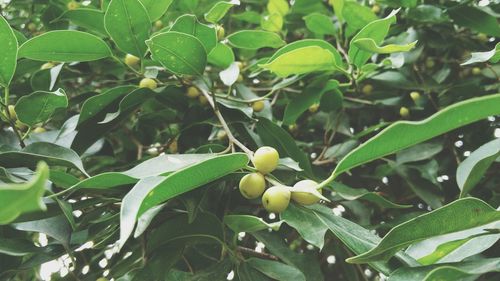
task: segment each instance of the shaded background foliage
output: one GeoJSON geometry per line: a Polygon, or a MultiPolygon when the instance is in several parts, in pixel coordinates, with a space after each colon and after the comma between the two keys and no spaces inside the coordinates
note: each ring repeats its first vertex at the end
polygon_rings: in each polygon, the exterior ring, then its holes
{"type": "MultiPolygon", "coordinates": [[[[496,1],[337,1],[303,0],[287,1],[247,0],[227,2],[195,0],[87,1],[31,1],[15,0],[1,4],[1,14],[7,21],[0,33],[8,43],[10,25],[20,47],[12,83],[2,75],[2,119],[0,135],[0,202],[6,206],[0,218],[0,280],[40,280],[40,265],[55,260],[64,265],[63,274],[55,273],[51,280],[95,280],[104,275],[115,280],[307,280],[437,280],[497,280],[499,268],[498,249],[499,162],[499,95],[498,41],[500,4],[496,1]],[[229,137],[204,95],[192,99],[185,94],[194,86],[215,95],[218,109],[236,138],[253,151],[264,144],[277,148],[284,164],[272,174],[283,184],[293,185],[298,179],[328,179],[339,162],[390,124],[400,120],[422,120],[441,111],[440,123],[423,127],[420,132],[429,136],[396,149],[411,133],[402,129],[364,153],[371,162],[351,166],[325,185],[324,195],[332,201],[305,208],[292,203],[282,215],[266,213],[258,200],[248,201],[237,192],[238,181],[247,169],[248,156],[240,152],[218,157],[211,153],[225,151],[229,137]],[[355,35],[366,26],[383,17],[390,21],[393,10],[399,9],[386,35],[355,35]],[[304,39],[317,39],[301,53],[280,52],[284,65],[271,64],[279,48],[304,39]],[[352,61],[353,39],[366,38],[376,41],[357,41],[366,58],[352,61]],[[167,55],[153,55],[158,45],[182,56],[170,62],[167,55]],[[144,77],[155,79],[159,87],[153,90],[136,87],[144,77]],[[123,63],[127,52],[144,59],[132,68],[123,63]],[[458,106],[460,114],[449,117],[445,108],[479,96],[458,106]],[[321,57],[318,51],[332,64],[310,66],[307,62],[321,57]],[[253,112],[252,101],[264,100],[264,110],[253,112]],[[162,34],[170,30],[172,38],[162,46],[162,34]],[[8,112],[7,105],[15,105],[18,121],[8,112]],[[12,191],[17,184],[26,182],[29,189],[12,191]],[[77,38],[59,30],[83,31],[77,38]],[[131,6],[129,21],[120,8],[131,6]],[[52,50],[68,52],[55,58],[52,50]],[[490,101],[488,108],[477,106],[482,101],[490,101]],[[395,227],[395,236],[382,237],[395,227]],[[366,255],[380,249],[379,257],[366,255]],[[387,153],[373,153],[383,146],[387,153]],[[384,243],[397,246],[384,250],[384,243]],[[148,46],[154,57],[144,53],[148,46]],[[438,263],[453,262],[448,268],[438,263]]],[[[0,48],[9,57],[6,45],[0,48]]]]}

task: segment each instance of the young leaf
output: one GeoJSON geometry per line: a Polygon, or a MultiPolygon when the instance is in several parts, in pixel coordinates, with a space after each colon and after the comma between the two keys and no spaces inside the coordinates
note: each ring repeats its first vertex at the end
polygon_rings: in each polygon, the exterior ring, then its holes
{"type": "Polygon", "coordinates": [[[369,52],[381,54],[387,54],[399,52],[407,52],[414,48],[417,42],[417,41],[403,45],[390,44],[380,47],[373,39],[369,38],[361,38],[354,41],[353,40],[353,44],[360,49],[369,52]]]}
{"type": "Polygon", "coordinates": [[[148,13],[145,8],[139,0],[112,0],[107,9],[104,18],[104,24],[107,32],[119,48],[126,53],[131,54],[137,57],[143,57],[147,50],[145,42],[149,37],[151,26],[148,13]]]}
{"type": "Polygon", "coordinates": [[[42,200],[42,197],[45,192],[45,188],[49,175],[49,167],[43,162],[38,162],[36,172],[31,180],[25,183],[15,184],[0,184],[0,204],[2,207],[0,214],[0,225],[8,224],[16,219],[20,214],[40,210],[46,210],[46,206],[42,200]]]}
{"type": "Polygon", "coordinates": [[[386,261],[401,249],[414,243],[426,239],[445,234],[465,230],[483,225],[500,220],[500,211],[497,211],[486,203],[476,198],[464,198],[453,202],[445,206],[396,226],[380,241],[376,247],[362,254],[348,259],[347,261],[351,263],[363,263],[381,260],[386,261]],[[455,215],[460,212],[460,216],[455,215]]]}
{"type": "Polygon", "coordinates": [[[283,16],[287,15],[289,12],[289,4],[284,0],[269,0],[267,5],[267,9],[270,15],[271,14],[277,13],[283,16]]]}
{"type": "Polygon", "coordinates": [[[66,108],[68,105],[68,100],[66,94],[63,89],[58,89],[57,91],[51,92],[38,91],[26,96],[22,96],[16,103],[15,107],[18,119],[22,122],[32,127],[38,124],[47,122],[58,109],[66,108]]]}
{"type": "Polygon", "coordinates": [[[234,5],[238,5],[240,4],[239,0],[233,0],[229,2],[224,1],[220,1],[218,2],[206,13],[205,14],[205,20],[211,23],[215,23],[219,22],[234,5]]]}
{"type": "Polygon", "coordinates": [[[264,31],[252,30],[242,30],[228,36],[227,39],[231,45],[237,48],[255,50],[266,47],[273,48],[278,48],[284,45],[285,43],[276,33],[264,31]]]}
{"type": "Polygon", "coordinates": [[[73,30],[60,30],[58,31],[51,31],[33,38],[27,41],[19,47],[19,56],[33,60],[44,61],[73,62],[80,61],[80,62],[97,60],[108,57],[112,55],[111,51],[106,43],[101,39],[91,34],[73,30]],[[65,42],[61,45],[59,42],[65,42]]]}
{"type": "Polygon", "coordinates": [[[304,17],[305,23],[307,28],[312,32],[322,35],[334,35],[336,34],[336,30],[334,25],[332,19],[325,15],[320,13],[313,13],[304,17]]]}
{"type": "Polygon", "coordinates": [[[500,139],[495,139],[483,145],[473,152],[457,167],[456,177],[457,183],[461,191],[460,197],[463,197],[467,195],[481,179],[490,166],[500,155],[500,139]]]}
{"type": "Polygon", "coordinates": [[[217,44],[208,55],[208,62],[224,69],[228,67],[235,61],[235,57],[233,52],[232,49],[225,44],[221,43],[217,43],[217,44]]]}
{"type": "Polygon", "coordinates": [[[150,49],[152,59],[159,62],[168,70],[177,75],[196,75],[200,76],[203,74],[207,61],[207,53],[204,46],[202,44],[196,37],[187,34],[170,31],[172,32],[161,33],[154,36],[146,42],[150,49]]]}
{"type": "Polygon", "coordinates": [[[281,221],[270,223],[265,222],[262,218],[257,217],[248,215],[225,215],[224,218],[224,223],[232,230],[236,233],[243,232],[254,232],[262,230],[271,229],[278,231],[283,221],[281,221]]]}
{"type": "Polygon", "coordinates": [[[0,46],[0,51],[1,55],[0,60],[0,86],[8,87],[14,75],[17,64],[18,42],[16,37],[12,29],[9,24],[4,17],[0,15],[0,42],[2,42],[0,46]]]}
{"type": "Polygon", "coordinates": [[[427,140],[457,128],[474,122],[490,116],[500,114],[500,107],[496,106],[500,103],[500,94],[495,94],[471,99],[456,103],[421,121],[399,121],[386,128],[377,135],[361,145],[342,159],[333,172],[333,178],[353,168],[368,162],[393,153],[403,149],[427,140]]]}
{"type": "Polygon", "coordinates": [[[167,11],[171,4],[172,4],[173,0],[139,0],[143,5],[147,11],[152,22],[157,20],[161,18],[167,11]]]}

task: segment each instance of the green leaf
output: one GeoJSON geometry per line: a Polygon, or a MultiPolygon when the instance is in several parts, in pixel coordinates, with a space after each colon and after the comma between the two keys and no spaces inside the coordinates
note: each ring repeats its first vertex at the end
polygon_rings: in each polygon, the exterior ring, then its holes
{"type": "Polygon", "coordinates": [[[100,11],[100,10],[84,8],[79,9],[71,10],[66,11],[61,17],[68,19],[75,24],[79,26],[87,29],[91,31],[99,33],[103,35],[108,35],[104,27],[104,12],[100,11]]]}
{"type": "Polygon", "coordinates": [[[111,51],[106,43],[101,39],[91,34],[83,32],[71,30],[62,30],[58,31],[51,31],[30,39],[20,46],[19,51],[19,56],[33,60],[44,61],[70,62],[81,61],[79,62],[97,60],[108,57],[112,55],[111,51]],[[60,44],[57,42],[64,42],[64,44],[60,44]]]}
{"type": "Polygon", "coordinates": [[[440,142],[426,142],[428,143],[423,143],[415,145],[406,149],[402,150],[396,154],[396,163],[399,165],[411,162],[415,162],[430,159],[434,156],[439,153],[443,150],[443,144],[440,142]]]}
{"type": "Polygon", "coordinates": [[[120,101],[118,111],[106,114],[105,120],[100,121],[99,124],[105,124],[115,120],[121,116],[121,115],[126,114],[156,96],[155,92],[148,88],[140,88],[131,92],[127,95],[120,101]]]}
{"type": "Polygon", "coordinates": [[[45,192],[45,188],[49,175],[49,167],[43,162],[39,162],[37,166],[36,173],[28,182],[17,184],[0,184],[0,205],[2,206],[2,210],[0,213],[0,225],[8,224],[16,219],[21,214],[39,210],[46,210],[46,206],[42,200],[42,197],[45,192]]]}
{"type": "Polygon", "coordinates": [[[249,160],[247,154],[237,153],[218,156],[197,163],[175,172],[165,177],[151,177],[145,178],[138,182],[130,192],[124,197],[121,209],[121,214],[120,223],[121,227],[120,232],[120,247],[122,247],[132,232],[136,221],[140,216],[153,207],[179,195],[204,185],[245,167],[249,160]]]}
{"type": "Polygon", "coordinates": [[[200,76],[203,74],[207,61],[207,52],[201,42],[195,36],[177,32],[166,32],[154,36],[146,42],[151,51],[152,59],[159,62],[168,70],[177,75],[196,75],[200,76]]]}
{"type": "Polygon", "coordinates": [[[457,183],[461,191],[460,197],[466,196],[479,182],[493,162],[500,156],[500,139],[495,139],[483,145],[473,152],[457,167],[456,177],[457,183]]]}
{"type": "Polygon", "coordinates": [[[0,46],[0,53],[2,54],[0,58],[0,86],[8,87],[14,75],[16,68],[17,64],[18,46],[18,42],[13,30],[3,16],[0,15],[0,42],[2,42],[0,46]]]}
{"type": "MultiPolygon", "coordinates": [[[[367,25],[371,22],[379,19],[372,10],[368,7],[362,5],[355,1],[344,1],[342,12],[342,18],[346,21],[347,25],[346,34],[350,36],[367,25]]],[[[336,12],[337,16],[338,16],[337,10],[336,12]]]]}
{"type": "Polygon", "coordinates": [[[208,62],[224,69],[228,68],[235,60],[235,57],[233,52],[232,49],[225,44],[221,43],[217,43],[217,44],[208,55],[208,62]]]}
{"type": "Polygon", "coordinates": [[[500,94],[495,94],[466,100],[452,105],[421,121],[399,121],[387,127],[377,135],[361,145],[342,159],[333,172],[334,177],[355,167],[427,140],[457,128],[491,116],[500,114],[500,108],[496,105],[500,103],[500,94]]]}
{"type": "Polygon", "coordinates": [[[224,215],[224,223],[232,230],[236,233],[243,232],[254,232],[262,230],[273,229],[274,231],[278,231],[283,221],[281,221],[270,223],[265,222],[262,218],[257,217],[248,215],[224,215]]]}
{"type": "Polygon", "coordinates": [[[192,15],[183,15],[177,19],[171,27],[170,31],[174,31],[191,35],[197,38],[202,43],[208,55],[211,51],[215,48],[217,44],[217,36],[215,28],[209,26],[201,23],[197,20],[196,16],[192,15]]]}
{"type": "Polygon", "coordinates": [[[304,274],[299,270],[294,267],[275,261],[252,258],[249,259],[244,262],[256,269],[274,280],[285,281],[295,280],[300,281],[306,281],[304,274]]]}
{"type": "Polygon", "coordinates": [[[291,51],[302,48],[307,47],[316,46],[327,50],[331,52],[335,59],[336,65],[342,66],[342,59],[340,54],[335,47],[326,41],[317,39],[305,39],[303,40],[295,41],[295,42],[288,44],[277,51],[273,55],[266,63],[270,63],[279,57],[291,51]]]}
{"type": "Polygon", "coordinates": [[[380,47],[373,39],[369,38],[361,38],[352,42],[355,46],[364,51],[381,54],[387,54],[401,52],[407,52],[414,48],[417,42],[417,41],[410,43],[402,45],[391,44],[380,47]]]}
{"type": "Polygon", "coordinates": [[[277,13],[283,16],[287,15],[289,12],[289,8],[290,10],[289,4],[284,0],[269,0],[267,5],[267,9],[270,15],[271,14],[277,13]]]}
{"type": "Polygon", "coordinates": [[[139,57],[143,57],[148,49],[145,42],[149,37],[151,27],[149,15],[145,8],[139,0],[112,0],[107,9],[104,18],[104,24],[107,32],[119,48],[126,53],[139,57]]]}
{"type": "Polygon", "coordinates": [[[471,53],[471,58],[470,58],[465,62],[460,65],[467,65],[475,63],[480,63],[489,61],[493,63],[497,63],[500,59],[500,43],[497,43],[495,47],[495,48],[490,51],[482,52],[475,52],[471,53]]]}
{"type": "Polygon", "coordinates": [[[474,277],[490,272],[499,271],[500,267],[500,258],[492,258],[490,259],[480,259],[472,261],[427,266],[415,267],[403,267],[393,272],[389,277],[388,281],[404,281],[411,280],[434,281],[440,280],[441,281],[470,280],[477,280],[474,277]]]}
{"type": "Polygon", "coordinates": [[[47,122],[58,109],[66,108],[68,105],[68,100],[66,94],[63,89],[58,89],[57,91],[51,92],[38,91],[26,96],[22,96],[16,103],[15,108],[18,119],[23,123],[33,127],[38,124],[47,122]]]}
{"type": "Polygon", "coordinates": [[[32,242],[28,242],[27,240],[18,239],[14,239],[0,238],[0,253],[3,254],[11,256],[24,256],[30,254],[36,253],[40,251],[40,248],[35,246],[32,242]]]}
{"type": "Polygon", "coordinates": [[[396,15],[399,10],[395,10],[390,13],[386,18],[377,20],[371,22],[359,31],[351,40],[350,47],[349,46],[348,56],[351,62],[359,68],[365,64],[372,55],[370,52],[364,51],[360,49],[353,43],[360,39],[365,38],[369,38],[373,40],[377,45],[382,43],[384,39],[387,35],[389,30],[390,25],[396,21],[396,15]]]}
{"type": "Polygon", "coordinates": [[[260,24],[263,30],[274,32],[278,32],[282,30],[284,22],[283,16],[279,14],[275,13],[274,14],[268,15],[261,18],[260,24]]]}
{"type": "Polygon", "coordinates": [[[76,169],[87,175],[83,166],[83,164],[79,156],[72,150],[52,143],[44,142],[36,142],[29,145],[20,151],[7,151],[0,153],[0,166],[11,168],[24,167],[34,168],[39,161],[43,161],[50,165],[67,167],[76,169]]]}
{"type": "Polygon", "coordinates": [[[172,4],[173,0],[140,0],[140,1],[143,5],[147,11],[149,15],[149,17],[152,22],[157,20],[161,18],[167,11],[171,4],[172,4]]]}
{"type": "Polygon", "coordinates": [[[46,218],[39,220],[23,222],[13,224],[13,227],[19,230],[30,232],[36,232],[43,233],[55,239],[67,247],[68,247],[70,241],[71,235],[71,228],[65,217],[62,215],[46,218]]]}
{"type": "Polygon", "coordinates": [[[242,30],[232,34],[227,37],[227,39],[231,45],[237,48],[255,50],[266,47],[273,48],[278,48],[286,44],[276,33],[266,31],[250,30],[242,30]]]}
{"type": "Polygon", "coordinates": [[[500,37],[500,26],[497,19],[492,15],[476,7],[469,6],[465,5],[456,5],[456,6],[448,10],[448,13],[455,23],[462,26],[470,28],[478,32],[484,33],[491,36],[500,37]]]}
{"type": "Polygon", "coordinates": [[[280,218],[287,224],[297,230],[303,239],[309,243],[319,248],[319,249],[323,249],[325,235],[328,229],[328,227],[320,220],[308,209],[304,208],[292,203],[288,207],[284,212],[280,214],[280,218]]]}
{"type": "Polygon", "coordinates": [[[465,230],[483,225],[500,220],[500,211],[497,211],[486,203],[476,198],[464,198],[453,202],[429,213],[425,214],[394,227],[380,242],[376,247],[362,254],[348,259],[347,261],[351,263],[362,263],[380,260],[387,260],[400,250],[405,247],[422,240],[449,233],[465,230]],[[459,212],[460,216],[456,215],[459,212]]]}
{"type": "Polygon", "coordinates": [[[333,190],[337,193],[337,195],[347,200],[365,200],[374,203],[380,207],[385,208],[411,208],[413,205],[406,205],[396,204],[388,200],[375,192],[371,192],[365,189],[359,188],[352,188],[341,183],[337,182],[331,185],[333,190]]]}
{"type": "Polygon", "coordinates": [[[343,11],[345,3],[345,1],[343,0],[329,0],[329,4],[330,4],[333,6],[335,14],[340,22],[343,22],[344,20],[343,15],[343,11]]]}
{"type": "Polygon", "coordinates": [[[220,1],[215,4],[206,14],[205,12],[205,20],[211,23],[215,23],[219,22],[234,5],[239,5],[239,0],[233,1],[235,0],[228,2],[224,1],[220,1]]]}
{"type": "Polygon", "coordinates": [[[325,15],[320,13],[313,13],[304,17],[305,23],[307,28],[312,32],[322,35],[334,35],[336,34],[336,30],[334,25],[332,19],[325,15]]]}

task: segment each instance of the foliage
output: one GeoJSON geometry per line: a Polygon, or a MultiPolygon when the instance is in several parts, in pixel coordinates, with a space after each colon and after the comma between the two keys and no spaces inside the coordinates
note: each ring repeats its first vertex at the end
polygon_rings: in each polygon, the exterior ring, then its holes
{"type": "Polygon", "coordinates": [[[52,0],[31,1],[13,0],[0,3],[0,280],[268,280],[499,280],[500,264],[497,247],[500,236],[500,90],[500,5],[499,1],[328,0],[90,0],[86,1],[52,0]],[[61,264],[56,273],[47,271],[47,265],[61,264]]]}

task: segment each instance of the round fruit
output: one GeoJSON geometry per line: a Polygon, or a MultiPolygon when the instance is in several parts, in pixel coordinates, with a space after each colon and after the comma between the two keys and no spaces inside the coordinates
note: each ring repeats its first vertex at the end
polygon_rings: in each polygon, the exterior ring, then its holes
{"type": "MultiPolygon", "coordinates": [[[[311,205],[316,203],[321,199],[310,193],[304,192],[292,192],[291,197],[294,201],[302,205],[311,205]]],[[[314,190],[318,184],[317,182],[310,180],[304,180],[297,182],[294,186],[294,188],[309,189],[310,189],[314,190]]],[[[321,193],[321,189],[317,190],[321,193]]]]}
{"type": "Polygon", "coordinates": [[[373,85],[369,84],[367,84],[363,86],[362,91],[363,94],[368,95],[372,94],[374,88],[373,85]]]}
{"type": "Polygon", "coordinates": [[[206,105],[209,103],[207,98],[203,95],[200,95],[198,98],[199,101],[201,105],[205,106],[206,105]]]}
{"type": "Polygon", "coordinates": [[[48,62],[44,64],[40,67],[41,70],[45,70],[53,68],[55,65],[55,64],[51,62],[48,62]]]}
{"type": "Polygon", "coordinates": [[[316,103],[316,104],[311,105],[308,109],[310,113],[316,113],[319,109],[320,105],[316,103]]]}
{"type": "Polygon", "coordinates": [[[175,140],[171,142],[168,147],[170,152],[170,153],[174,154],[178,153],[178,144],[177,140],[175,140]]]}
{"type": "Polygon", "coordinates": [[[42,133],[46,132],[46,129],[42,127],[38,127],[34,129],[33,132],[36,133],[42,133]]]}
{"type": "Polygon", "coordinates": [[[152,90],[156,89],[157,87],[157,82],[154,80],[150,78],[145,78],[140,81],[139,86],[141,88],[148,88],[152,90]]]}
{"type": "Polygon", "coordinates": [[[252,108],[254,112],[260,112],[264,109],[265,105],[264,101],[260,100],[252,103],[252,108]]]}
{"type": "Polygon", "coordinates": [[[224,27],[220,26],[218,26],[217,29],[217,38],[219,41],[223,39],[225,36],[225,31],[224,27]]]}
{"type": "Polygon", "coordinates": [[[160,29],[163,28],[163,22],[160,20],[158,20],[154,22],[154,26],[156,29],[160,29]]]}
{"type": "Polygon", "coordinates": [[[380,7],[381,6],[375,5],[371,7],[372,12],[373,12],[377,14],[379,13],[381,9],[380,7]]]}
{"type": "Polygon", "coordinates": [[[255,153],[253,157],[253,163],[256,169],[260,172],[264,174],[270,173],[275,170],[278,165],[279,159],[279,154],[277,150],[269,146],[265,146],[258,149],[255,153]]]}
{"type": "Polygon", "coordinates": [[[15,110],[15,106],[13,105],[9,105],[8,108],[9,113],[10,117],[12,120],[17,119],[17,115],[15,110]]]}
{"type": "Polygon", "coordinates": [[[288,206],[290,201],[291,195],[290,189],[285,186],[273,186],[265,191],[262,197],[262,203],[265,209],[269,212],[280,213],[284,211],[288,206]]]}
{"type": "Polygon", "coordinates": [[[288,126],[288,131],[289,129],[290,133],[294,134],[298,133],[298,126],[297,124],[293,124],[288,126]]]}
{"type": "Polygon", "coordinates": [[[227,132],[225,130],[221,130],[217,132],[217,139],[221,141],[226,140],[228,136],[227,137],[227,132]]]}
{"type": "Polygon", "coordinates": [[[409,109],[405,107],[401,107],[400,110],[400,115],[404,118],[408,118],[410,115],[410,111],[409,109]]]}
{"type": "Polygon", "coordinates": [[[197,87],[192,86],[187,89],[187,93],[185,94],[190,98],[198,98],[201,94],[197,87]]]}
{"type": "Polygon", "coordinates": [[[240,83],[244,81],[244,77],[240,74],[239,74],[236,81],[240,83]]]}
{"type": "Polygon", "coordinates": [[[410,96],[413,101],[416,102],[420,99],[421,96],[419,92],[414,91],[410,93],[410,96]]]}
{"type": "Polygon", "coordinates": [[[241,71],[242,71],[244,67],[244,63],[243,63],[239,61],[236,62],[236,63],[240,70],[241,71]]]}
{"type": "Polygon", "coordinates": [[[78,2],[74,1],[71,1],[67,3],[67,6],[68,10],[74,10],[78,8],[79,8],[80,4],[78,2]]]}
{"type": "Polygon", "coordinates": [[[475,68],[472,68],[472,74],[478,76],[476,75],[480,75],[482,72],[481,68],[477,67],[473,67],[475,68]]]}
{"type": "Polygon", "coordinates": [[[477,39],[481,42],[485,43],[489,41],[489,39],[487,35],[483,33],[479,33],[477,36],[477,39]]]}
{"type": "Polygon", "coordinates": [[[125,64],[129,66],[137,66],[139,63],[140,62],[140,58],[130,54],[127,54],[125,57],[125,64]]]}
{"type": "Polygon", "coordinates": [[[32,32],[36,31],[37,27],[36,24],[32,23],[30,23],[27,25],[27,29],[32,32]]]}
{"type": "Polygon", "coordinates": [[[239,189],[243,197],[247,198],[248,199],[255,199],[259,197],[264,193],[265,187],[265,180],[264,176],[260,173],[252,173],[245,175],[240,181],[239,185],[239,189]]]}
{"type": "Polygon", "coordinates": [[[431,58],[427,58],[425,62],[425,66],[430,69],[431,67],[432,69],[435,65],[435,61],[431,58]]]}

